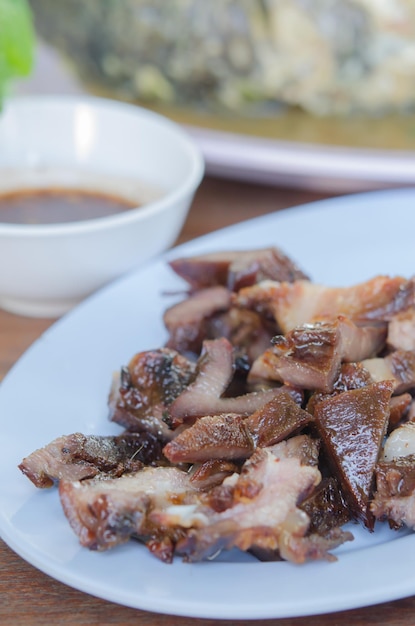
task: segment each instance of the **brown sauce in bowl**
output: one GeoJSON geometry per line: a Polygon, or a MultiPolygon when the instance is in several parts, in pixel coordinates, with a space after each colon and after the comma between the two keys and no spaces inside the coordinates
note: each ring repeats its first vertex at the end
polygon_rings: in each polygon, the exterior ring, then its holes
{"type": "Polygon", "coordinates": [[[46,189],[27,189],[15,191],[10,191],[0,194],[0,223],[37,225],[35,224],[53,224],[82,221],[114,215],[136,208],[138,203],[120,196],[98,191],[62,188],[50,188],[46,189]]]}

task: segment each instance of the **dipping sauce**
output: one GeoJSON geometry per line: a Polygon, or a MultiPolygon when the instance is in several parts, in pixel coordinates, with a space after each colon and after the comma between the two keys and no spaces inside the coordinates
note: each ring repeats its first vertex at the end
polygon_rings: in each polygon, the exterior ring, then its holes
{"type": "Polygon", "coordinates": [[[62,188],[48,188],[46,189],[33,189],[14,191],[9,191],[0,195],[0,223],[21,224],[54,224],[81,221],[115,215],[136,208],[139,203],[119,196],[93,190],[86,190],[62,188]]]}

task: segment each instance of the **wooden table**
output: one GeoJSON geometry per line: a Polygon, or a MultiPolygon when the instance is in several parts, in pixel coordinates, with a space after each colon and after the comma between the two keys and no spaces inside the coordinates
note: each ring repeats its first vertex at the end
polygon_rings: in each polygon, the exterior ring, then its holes
{"type": "MultiPolygon", "coordinates": [[[[18,625],[26,626],[55,624],[66,625],[105,625],[109,624],[143,626],[203,626],[211,624],[269,624],[305,626],[366,626],[385,623],[389,626],[412,626],[415,622],[415,597],[377,606],[322,616],[306,618],[254,621],[236,621],[228,622],[220,620],[181,618],[144,612],[116,605],[74,590],[50,578],[25,562],[0,541],[0,622],[1,626],[18,625]]],[[[184,241],[202,234],[252,217],[327,197],[322,194],[211,179],[206,179],[201,186],[179,240],[184,241]]],[[[26,318],[0,312],[0,380],[26,348],[52,324],[53,320],[26,318]]],[[[388,568],[385,562],[385,577],[388,568]]],[[[8,480],[3,476],[1,480],[8,480]]]]}

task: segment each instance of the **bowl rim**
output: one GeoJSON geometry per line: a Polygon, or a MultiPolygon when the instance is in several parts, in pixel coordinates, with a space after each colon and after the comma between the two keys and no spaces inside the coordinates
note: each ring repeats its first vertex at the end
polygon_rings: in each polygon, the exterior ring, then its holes
{"type": "Polygon", "coordinates": [[[95,108],[114,110],[120,113],[129,112],[154,121],[173,132],[189,154],[191,166],[185,178],[177,188],[163,193],[161,197],[148,201],[144,205],[116,214],[79,221],[44,224],[19,224],[0,222],[0,236],[38,237],[51,236],[66,236],[72,234],[85,234],[119,227],[145,220],[148,216],[162,213],[167,207],[179,202],[185,197],[195,191],[202,180],[205,172],[205,162],[201,149],[190,135],[182,126],[163,115],[135,104],[91,95],[42,94],[38,95],[8,96],[4,103],[3,111],[21,107],[28,108],[34,105],[44,105],[73,106],[86,105],[95,108]]]}

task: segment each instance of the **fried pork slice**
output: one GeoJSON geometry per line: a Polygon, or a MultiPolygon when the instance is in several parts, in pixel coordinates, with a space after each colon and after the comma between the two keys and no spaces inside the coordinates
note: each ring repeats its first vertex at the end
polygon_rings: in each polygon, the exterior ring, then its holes
{"type": "Polygon", "coordinates": [[[390,403],[390,413],[389,420],[388,431],[392,431],[404,420],[408,419],[411,406],[412,402],[412,398],[411,394],[407,393],[403,393],[403,394],[392,397],[390,403]]]}
{"type": "Polygon", "coordinates": [[[310,395],[306,409],[312,414],[314,414],[314,408],[317,403],[328,398],[343,392],[367,386],[373,383],[373,380],[370,374],[361,363],[343,363],[340,368],[339,377],[334,381],[332,392],[315,391],[310,395]]]}
{"type": "MultiPolygon", "coordinates": [[[[127,474],[115,479],[94,479],[79,481],[61,480],[59,487],[60,497],[64,512],[72,528],[78,537],[81,545],[93,550],[105,550],[127,541],[133,536],[156,537],[159,531],[151,522],[149,518],[151,511],[155,510],[161,512],[179,501],[184,505],[195,501],[198,491],[192,485],[188,474],[176,468],[169,467],[146,468],[134,473],[127,474]]],[[[171,538],[167,529],[164,532],[167,544],[171,538]]],[[[166,560],[171,560],[171,555],[166,554],[166,560]]]]}
{"type": "Polygon", "coordinates": [[[342,363],[340,370],[339,375],[334,384],[333,391],[337,393],[340,393],[354,389],[358,389],[373,383],[373,381],[369,373],[361,362],[354,362],[349,363],[342,363]]]}
{"type": "Polygon", "coordinates": [[[254,443],[244,419],[240,416],[232,414],[205,416],[197,420],[194,425],[180,433],[164,447],[163,452],[166,458],[172,463],[190,463],[205,462],[211,460],[220,460],[247,459],[254,450],[254,443]]]}
{"type": "Polygon", "coordinates": [[[374,382],[378,382],[384,380],[390,380],[394,382],[394,394],[400,394],[411,389],[415,388],[415,352],[411,351],[396,350],[384,358],[363,359],[362,364],[370,374],[374,382]]]}
{"type": "Polygon", "coordinates": [[[372,496],[375,468],[379,458],[384,436],[388,427],[390,400],[393,387],[391,381],[383,381],[362,388],[344,392],[325,399],[314,406],[314,417],[334,475],[338,480],[353,517],[359,520],[372,531],[374,524],[373,516],[369,509],[369,502],[372,496]]]}
{"type": "Polygon", "coordinates": [[[230,291],[224,287],[218,286],[197,291],[184,300],[167,309],[163,318],[169,336],[166,347],[176,350],[182,354],[194,357],[199,357],[204,340],[226,337],[236,350],[236,357],[239,361],[243,358],[246,368],[269,346],[272,336],[276,334],[276,325],[270,321],[265,320],[256,312],[230,306],[230,291]]]}
{"type": "Polygon", "coordinates": [[[198,291],[165,311],[163,318],[164,323],[169,333],[169,338],[166,347],[185,354],[187,353],[200,354],[203,340],[208,337],[208,320],[216,313],[228,310],[230,306],[230,291],[223,286],[216,286],[198,291]]]}
{"type": "Polygon", "coordinates": [[[242,468],[241,474],[226,478],[221,488],[229,490],[225,508],[217,513],[207,505],[196,507],[192,512],[191,507],[172,506],[161,512],[152,513],[153,522],[164,527],[182,527],[190,529],[177,545],[177,552],[190,561],[196,561],[211,557],[221,550],[237,547],[243,550],[253,549],[278,551],[282,558],[299,564],[310,559],[332,558],[327,552],[352,537],[348,534],[337,530],[328,536],[307,535],[310,519],[297,505],[320,483],[321,474],[315,465],[302,464],[304,448],[311,445],[309,441],[305,447],[305,436],[298,436],[269,448],[258,449],[242,468]]]}
{"type": "Polygon", "coordinates": [[[413,306],[414,300],[415,282],[401,277],[378,276],[366,282],[349,287],[328,287],[302,280],[298,280],[293,283],[272,281],[268,280],[253,286],[242,289],[231,298],[236,306],[255,310],[264,315],[274,317],[283,334],[300,325],[335,318],[342,314],[353,321],[365,322],[388,321],[397,313],[413,306]]]}
{"type": "Polygon", "coordinates": [[[292,434],[297,433],[314,419],[312,415],[299,407],[292,399],[288,393],[280,393],[268,403],[245,419],[240,415],[229,414],[201,417],[191,426],[182,432],[165,446],[163,453],[171,463],[186,463],[207,462],[211,459],[220,460],[246,459],[251,456],[256,447],[266,447],[276,444],[292,434]]]}
{"type": "Polygon", "coordinates": [[[127,471],[136,470],[146,464],[157,462],[161,457],[161,447],[156,438],[149,433],[126,433],[116,436],[107,436],[85,435],[78,433],[59,437],[44,447],[33,452],[19,464],[19,469],[39,488],[52,487],[58,480],[80,480],[93,477],[103,472],[112,475],[119,475],[127,471]]]}
{"type": "Polygon", "coordinates": [[[235,356],[235,364],[241,368],[248,370],[256,358],[262,354],[270,345],[272,338],[277,332],[276,325],[271,321],[266,320],[254,311],[230,307],[230,309],[224,313],[215,315],[209,320],[206,339],[215,339],[223,337],[227,338],[234,348],[235,356]]]}
{"type": "Polygon", "coordinates": [[[308,412],[301,409],[288,393],[282,392],[247,418],[245,422],[247,428],[254,442],[256,447],[268,447],[276,444],[290,436],[299,432],[313,421],[313,416],[308,412]]]}
{"type": "Polygon", "coordinates": [[[301,409],[288,393],[281,392],[244,420],[242,415],[226,414],[199,417],[193,425],[181,432],[163,448],[163,452],[166,458],[173,463],[193,463],[206,462],[211,459],[220,460],[246,459],[254,452],[255,447],[266,447],[276,444],[291,435],[300,431],[313,420],[312,415],[301,409]]]}
{"type": "Polygon", "coordinates": [[[195,463],[192,467],[190,473],[190,481],[199,489],[208,489],[220,485],[226,477],[239,472],[239,467],[234,462],[221,459],[211,459],[199,464],[200,463],[195,463]]]}
{"type": "Polygon", "coordinates": [[[357,326],[351,321],[343,316],[339,316],[336,320],[328,322],[318,322],[298,327],[289,332],[286,336],[280,335],[273,339],[274,346],[265,351],[253,364],[249,374],[250,381],[260,378],[269,379],[311,390],[320,390],[327,393],[333,390],[334,384],[339,375],[342,361],[360,361],[376,354],[384,346],[386,334],[386,325],[382,324],[362,327],[357,326]]]}
{"type": "Polygon", "coordinates": [[[376,490],[370,506],[372,514],[379,520],[388,520],[391,527],[398,528],[405,526],[415,531],[415,454],[409,454],[411,455],[401,456],[389,461],[383,461],[379,463],[376,469],[376,490]]]}
{"type": "MultiPolygon", "coordinates": [[[[374,381],[368,370],[364,366],[362,362],[357,363],[343,363],[340,369],[340,373],[333,386],[333,391],[328,393],[320,391],[315,391],[310,397],[307,404],[307,411],[314,415],[314,408],[317,403],[323,400],[343,392],[371,385],[374,381]]],[[[390,411],[389,417],[388,430],[395,429],[402,419],[407,419],[412,401],[412,397],[408,392],[391,398],[389,407],[390,411]]]]}
{"type": "Polygon", "coordinates": [[[156,350],[141,352],[134,356],[127,367],[122,369],[120,377],[115,377],[109,398],[110,419],[131,431],[144,432],[149,432],[155,435],[162,441],[168,441],[172,436],[172,432],[164,420],[169,406],[191,382],[195,375],[195,365],[176,351],[166,348],[156,350]]]}
{"type": "Polygon", "coordinates": [[[298,398],[298,391],[293,388],[284,387],[272,388],[258,392],[252,392],[241,396],[231,397],[222,397],[228,387],[233,375],[234,368],[233,361],[233,348],[229,341],[224,338],[213,340],[206,340],[203,345],[203,349],[197,364],[197,370],[195,379],[172,403],[168,408],[171,427],[176,428],[184,422],[190,423],[197,418],[208,415],[228,414],[232,413],[247,416],[263,406],[279,393],[288,391],[294,398],[298,398]]]}
{"type": "Polygon", "coordinates": [[[218,549],[228,549],[235,546],[245,550],[252,548],[279,550],[281,557],[299,563],[307,559],[330,558],[328,551],[350,538],[350,534],[338,530],[325,536],[306,535],[310,521],[308,515],[296,506],[320,483],[321,475],[316,466],[318,444],[305,436],[298,436],[271,448],[260,449],[244,465],[240,474],[232,474],[222,485],[207,492],[196,489],[189,473],[174,467],[147,468],[116,478],[96,478],[79,481],[60,480],[59,491],[64,513],[82,545],[94,550],[105,550],[127,541],[132,537],[140,537],[155,555],[167,562],[171,561],[175,551],[189,560],[199,560],[215,554],[218,549]],[[228,496],[220,498],[214,489],[225,490],[228,496]]]}
{"type": "Polygon", "coordinates": [[[323,479],[307,499],[301,503],[300,508],[306,512],[310,518],[309,532],[315,533],[324,536],[334,529],[340,527],[349,521],[351,516],[349,510],[337,481],[334,477],[328,477],[323,479]]]}
{"type": "Polygon", "coordinates": [[[230,251],[210,253],[197,256],[176,259],[170,262],[171,268],[195,289],[199,289],[215,285],[222,285],[236,291],[243,286],[251,285],[266,279],[291,282],[296,280],[308,278],[297,266],[293,261],[278,248],[273,247],[256,250],[244,251],[230,251]]]}
{"type": "Polygon", "coordinates": [[[398,313],[391,318],[388,327],[387,343],[390,348],[395,350],[414,351],[415,349],[415,307],[413,307],[398,313]]]}

